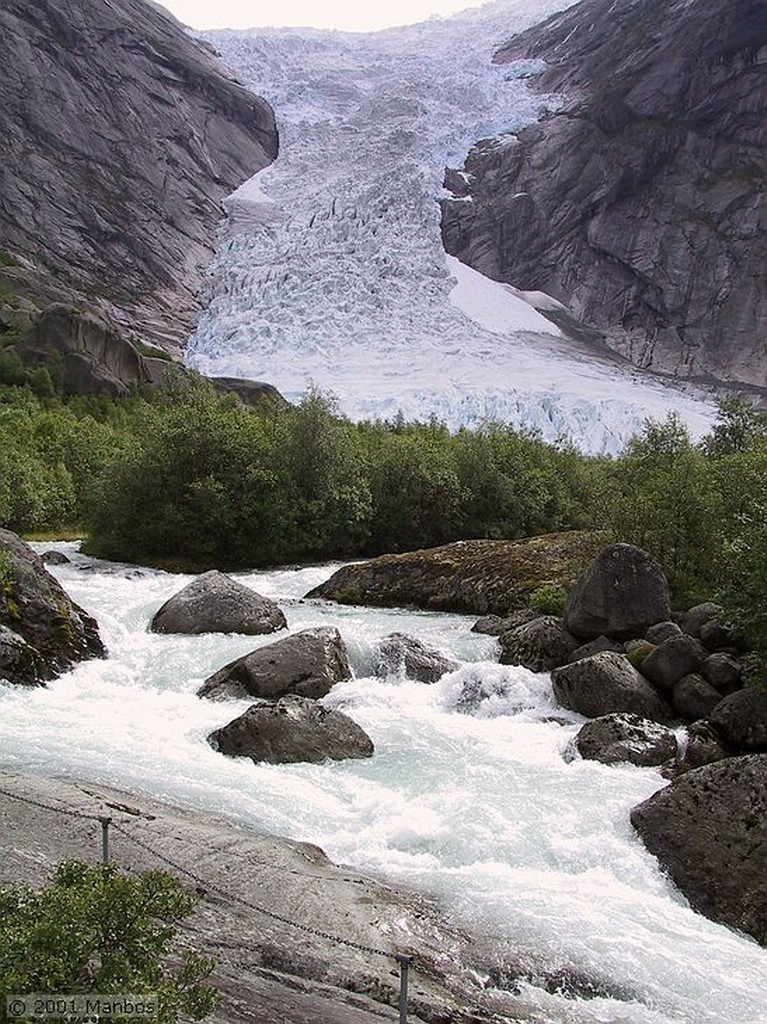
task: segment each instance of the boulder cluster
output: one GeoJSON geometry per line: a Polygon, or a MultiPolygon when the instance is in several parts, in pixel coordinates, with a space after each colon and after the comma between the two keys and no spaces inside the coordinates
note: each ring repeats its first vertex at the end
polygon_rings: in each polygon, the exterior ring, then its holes
{"type": "Polygon", "coordinates": [[[610,763],[622,760],[644,765],[673,765],[676,773],[731,756],[767,749],[767,693],[743,685],[742,655],[747,644],[726,621],[722,607],[707,601],[672,617],[668,584],[660,565],[644,550],[623,543],[605,546],[571,591],[562,617],[535,614],[532,610],[515,613],[509,620],[483,619],[474,628],[498,634],[502,663],[523,665],[533,671],[550,671],[555,695],[561,705],[594,720],[585,725],[574,742],[580,756],[610,763]],[[670,727],[687,726],[679,752],[676,736],[670,727]]]}

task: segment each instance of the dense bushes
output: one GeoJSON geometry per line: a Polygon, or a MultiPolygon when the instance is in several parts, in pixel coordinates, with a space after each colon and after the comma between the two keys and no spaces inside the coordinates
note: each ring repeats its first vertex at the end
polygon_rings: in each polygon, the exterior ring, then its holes
{"type": "Polygon", "coordinates": [[[734,401],[723,403],[719,423],[701,443],[695,444],[677,418],[648,424],[619,458],[586,458],[571,447],[549,445],[532,435],[497,424],[451,434],[441,423],[351,423],[338,416],[331,400],[311,390],[299,406],[261,412],[243,407],[234,397],[218,397],[203,381],[183,377],[163,393],[113,402],[62,399],[35,391],[31,384],[0,386],[0,525],[25,531],[85,524],[92,552],[120,559],[193,567],[233,568],[414,549],[466,538],[510,538],[569,528],[595,528],[648,549],[664,564],[679,604],[720,593],[740,623],[767,648],[764,608],[767,589],[767,418],[734,401]]]}

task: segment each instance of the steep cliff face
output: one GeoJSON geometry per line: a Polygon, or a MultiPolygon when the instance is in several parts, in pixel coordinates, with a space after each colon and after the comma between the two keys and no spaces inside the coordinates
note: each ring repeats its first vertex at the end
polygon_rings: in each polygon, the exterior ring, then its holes
{"type": "Polygon", "coordinates": [[[233,80],[209,50],[188,37],[161,9],[142,0],[4,0],[0,8],[0,134],[4,142],[0,170],[0,245],[16,259],[0,266],[6,290],[33,298],[39,306],[51,301],[74,303],[82,297],[131,333],[174,352],[187,337],[197,310],[195,296],[202,267],[209,261],[222,198],[276,156],[277,139],[271,107],[233,80]]]}
{"type": "Polygon", "coordinates": [[[449,174],[446,182],[457,198],[443,202],[443,233],[447,251],[484,273],[522,289],[544,291],[566,305],[580,319],[603,334],[606,343],[641,366],[673,374],[767,386],[767,203],[767,5],[761,0],[585,0],[511,40],[494,57],[500,63],[527,57],[543,59],[548,67],[535,79],[534,88],[563,95],[563,106],[520,134],[478,144],[468,158],[464,175],[449,174]]]}

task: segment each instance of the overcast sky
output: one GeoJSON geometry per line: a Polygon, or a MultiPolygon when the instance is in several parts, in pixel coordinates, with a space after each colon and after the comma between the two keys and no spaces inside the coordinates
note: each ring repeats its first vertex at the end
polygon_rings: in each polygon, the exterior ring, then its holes
{"type": "Polygon", "coordinates": [[[260,0],[159,0],[181,21],[195,28],[238,28],[289,25],[364,31],[422,21],[433,15],[448,15],[471,6],[479,6],[483,0],[261,0],[260,0]]]}

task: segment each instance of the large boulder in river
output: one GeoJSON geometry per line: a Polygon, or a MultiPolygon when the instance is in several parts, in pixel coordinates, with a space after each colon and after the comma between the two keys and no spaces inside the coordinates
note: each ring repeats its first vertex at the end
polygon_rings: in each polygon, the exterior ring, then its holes
{"type": "Polygon", "coordinates": [[[209,743],[228,756],[250,757],[253,761],[277,764],[301,762],[320,763],[324,761],[372,757],[374,750],[373,743],[364,731],[350,717],[340,712],[326,708],[316,701],[290,694],[276,702],[265,702],[253,705],[241,716],[209,735],[209,743]]]}
{"type": "Polygon", "coordinates": [[[153,617],[151,624],[152,631],[160,633],[196,634],[209,633],[237,633],[249,635],[267,634],[287,627],[285,616],[276,603],[217,570],[211,570],[198,577],[163,604],[153,617]]]}
{"type": "Polygon", "coordinates": [[[377,645],[375,659],[375,671],[377,676],[384,677],[392,674],[430,684],[436,682],[445,674],[458,668],[459,663],[417,639],[401,633],[396,632],[383,638],[377,645]]]}
{"type": "Polygon", "coordinates": [[[71,600],[54,577],[48,572],[39,556],[14,533],[0,529],[0,678],[22,685],[41,685],[85,659],[105,656],[105,648],[100,638],[96,621],[71,600]]]}
{"type": "Polygon", "coordinates": [[[562,619],[554,616],[541,616],[503,633],[499,639],[502,651],[500,658],[500,664],[520,665],[534,672],[547,672],[567,662],[579,643],[565,627],[562,619]]]}
{"type": "Polygon", "coordinates": [[[632,810],[630,819],[649,851],[655,856],[696,910],[717,921],[750,934],[760,943],[767,944],[767,754],[725,759],[690,771],[632,810]]]}
{"type": "Polygon", "coordinates": [[[198,696],[213,699],[255,697],[274,700],[290,693],[315,699],[325,696],[336,682],[351,678],[347,652],[341,634],[333,627],[318,627],[304,630],[260,648],[226,665],[209,677],[198,691],[198,696]]]}
{"type": "Polygon", "coordinates": [[[654,721],[668,721],[672,716],[671,710],[647,680],[635,669],[624,655],[608,651],[604,651],[576,662],[554,669],[551,675],[554,693],[560,704],[590,718],[595,718],[612,713],[629,712],[654,721]]]}
{"type": "Polygon", "coordinates": [[[502,616],[527,605],[531,593],[543,585],[569,586],[580,565],[588,563],[600,541],[591,533],[572,531],[516,540],[465,540],[434,548],[381,556],[366,562],[344,566],[306,596],[352,604],[411,607],[483,615],[492,613],[502,616]]]}
{"type": "Polygon", "coordinates": [[[651,625],[669,620],[671,614],[668,583],[660,565],[645,551],[630,544],[613,544],[605,547],[600,551],[590,568],[578,581],[570,593],[565,611],[565,624],[572,634],[583,639],[592,639],[601,635],[624,640],[642,636],[651,625]]]}
{"type": "Polygon", "coordinates": [[[658,766],[675,759],[677,751],[677,741],[673,732],[665,726],[632,714],[621,713],[605,715],[584,724],[575,738],[574,746],[582,758],[609,764],[627,762],[641,766],[658,766]]]}

